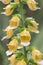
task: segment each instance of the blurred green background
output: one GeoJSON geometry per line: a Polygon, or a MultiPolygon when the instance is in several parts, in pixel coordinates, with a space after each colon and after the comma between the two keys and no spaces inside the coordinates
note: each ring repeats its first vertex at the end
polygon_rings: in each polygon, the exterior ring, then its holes
{"type": "MultiPolygon", "coordinates": [[[[43,0],[36,0],[39,4],[39,6],[41,9],[34,12],[30,11],[25,5],[25,7],[27,11],[26,16],[30,16],[34,18],[35,18],[35,19],[39,24],[39,29],[40,33],[38,34],[33,33],[31,34],[32,36],[31,45],[33,45],[37,47],[42,53],[43,51],[43,0]]],[[[3,60],[8,60],[7,59],[7,58],[5,54],[6,48],[7,48],[6,44],[8,43],[8,40],[3,40],[5,41],[1,42],[1,38],[4,36],[4,32],[2,30],[7,27],[9,19],[11,18],[4,15],[2,15],[0,13],[0,50],[1,51],[3,51],[2,55],[1,52],[0,53],[0,63],[1,65],[2,65],[4,64],[1,64],[2,63],[4,62],[5,64],[3,65],[9,65],[8,64],[8,62],[6,61],[3,60]],[[1,48],[2,48],[2,49],[1,50],[1,48]],[[4,59],[3,58],[4,56],[4,59]]],[[[1,13],[2,10],[3,12],[3,7],[5,7],[5,5],[2,5],[4,4],[0,2],[0,12],[1,13]]]]}

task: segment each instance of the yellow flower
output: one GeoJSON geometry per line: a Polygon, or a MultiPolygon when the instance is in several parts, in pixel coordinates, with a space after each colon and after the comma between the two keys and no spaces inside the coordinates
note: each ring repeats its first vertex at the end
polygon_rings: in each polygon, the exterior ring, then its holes
{"type": "Polygon", "coordinates": [[[42,58],[42,53],[39,51],[35,49],[33,49],[32,52],[32,58],[37,61],[40,61],[42,58]]]}
{"type": "Polygon", "coordinates": [[[15,51],[16,50],[18,46],[18,42],[17,39],[13,39],[12,41],[9,42],[11,43],[7,44],[9,50],[11,51],[15,51]]]}
{"type": "Polygon", "coordinates": [[[38,9],[41,9],[38,7],[37,6],[38,3],[34,0],[27,0],[27,4],[30,9],[30,10],[35,11],[38,9]]]}
{"type": "Polygon", "coordinates": [[[18,61],[16,65],[27,65],[25,61],[23,60],[19,60],[21,61],[18,61]]]}
{"type": "Polygon", "coordinates": [[[34,21],[31,21],[32,25],[28,26],[28,29],[32,32],[39,33],[38,29],[38,25],[40,25],[34,21]]]}
{"type": "Polygon", "coordinates": [[[6,38],[8,39],[12,37],[14,32],[12,32],[14,31],[10,29],[6,31],[6,38]]]}
{"type": "Polygon", "coordinates": [[[20,18],[17,16],[13,16],[9,22],[10,22],[9,25],[10,26],[16,28],[18,27],[20,22],[20,18]]]}
{"type": "Polygon", "coordinates": [[[29,32],[25,30],[20,33],[20,38],[22,42],[30,42],[31,38],[31,36],[29,32]]]}
{"type": "Polygon", "coordinates": [[[12,37],[14,32],[12,29],[9,29],[8,26],[5,30],[4,28],[4,32],[6,32],[6,38],[8,39],[12,37]]]}
{"type": "Polygon", "coordinates": [[[2,14],[5,14],[7,16],[11,15],[13,11],[13,6],[12,5],[8,5],[4,8],[5,12],[2,14]]]}
{"type": "Polygon", "coordinates": [[[7,59],[9,60],[11,65],[16,65],[17,61],[16,59],[16,55],[14,53],[12,56],[7,59]]]}
{"type": "Polygon", "coordinates": [[[14,0],[15,3],[19,4],[19,0],[14,0]]]}
{"type": "Polygon", "coordinates": [[[10,2],[11,0],[0,0],[5,4],[11,3],[10,2]]]}
{"type": "Polygon", "coordinates": [[[6,36],[5,36],[1,39],[3,42],[4,39],[8,39],[12,37],[14,32],[12,29],[5,28],[7,29],[4,30],[6,34],[6,36]]]}

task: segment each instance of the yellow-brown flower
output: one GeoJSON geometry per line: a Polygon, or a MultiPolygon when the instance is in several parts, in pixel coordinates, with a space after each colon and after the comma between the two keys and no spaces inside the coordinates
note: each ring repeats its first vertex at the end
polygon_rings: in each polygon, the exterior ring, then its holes
{"type": "Polygon", "coordinates": [[[9,22],[10,22],[9,25],[10,26],[14,28],[14,29],[18,27],[20,22],[20,18],[17,16],[13,16],[9,22]]]}
{"type": "Polygon", "coordinates": [[[22,42],[30,42],[31,38],[31,36],[29,32],[25,30],[20,33],[20,38],[22,42]]]}
{"type": "Polygon", "coordinates": [[[17,61],[16,59],[16,55],[14,53],[12,56],[7,59],[9,60],[11,65],[16,65],[17,61]]]}
{"type": "Polygon", "coordinates": [[[37,6],[38,3],[34,0],[27,0],[27,4],[30,9],[30,10],[35,11],[38,9],[41,9],[38,7],[37,6]]]}
{"type": "Polygon", "coordinates": [[[32,52],[32,58],[37,61],[40,61],[42,58],[42,53],[39,51],[35,49],[33,49],[32,52]]]}
{"type": "Polygon", "coordinates": [[[31,21],[32,25],[28,26],[28,29],[32,32],[39,33],[38,29],[38,25],[40,25],[34,21],[31,21]]]}
{"type": "Polygon", "coordinates": [[[7,16],[11,15],[13,11],[13,6],[12,5],[8,5],[4,8],[5,12],[2,14],[5,14],[7,16]]]}
{"type": "Polygon", "coordinates": [[[21,61],[18,61],[16,65],[26,65],[26,62],[23,60],[19,60],[21,61]]]}
{"type": "Polygon", "coordinates": [[[8,39],[12,37],[14,32],[14,31],[10,29],[6,31],[6,38],[8,39]]]}
{"type": "Polygon", "coordinates": [[[7,44],[9,50],[11,51],[15,51],[16,50],[18,46],[18,42],[17,39],[13,39],[12,41],[9,42],[11,43],[7,44]]]}
{"type": "Polygon", "coordinates": [[[10,3],[11,0],[1,0],[2,2],[2,3],[6,4],[10,3]]]}
{"type": "Polygon", "coordinates": [[[14,32],[12,29],[5,28],[7,29],[4,30],[6,34],[1,40],[3,41],[4,39],[8,39],[12,37],[14,32]]]}

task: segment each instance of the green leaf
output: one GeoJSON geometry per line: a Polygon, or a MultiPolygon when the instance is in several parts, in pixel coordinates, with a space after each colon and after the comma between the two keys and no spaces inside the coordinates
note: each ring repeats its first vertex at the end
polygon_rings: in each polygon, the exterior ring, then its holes
{"type": "Polygon", "coordinates": [[[20,31],[22,31],[26,29],[27,28],[20,28],[20,31]]]}
{"type": "Polygon", "coordinates": [[[11,2],[10,5],[15,9],[17,6],[17,4],[13,2],[11,2]]]}
{"type": "Polygon", "coordinates": [[[25,24],[29,25],[33,25],[32,22],[33,21],[35,20],[31,17],[27,17],[25,20],[25,24]]]}
{"type": "Polygon", "coordinates": [[[22,2],[27,2],[27,0],[22,0],[22,2]]]}
{"type": "Polygon", "coordinates": [[[15,14],[11,16],[15,17],[13,16],[19,16],[17,17],[21,18],[21,15],[19,14],[15,14]]]}
{"type": "Polygon", "coordinates": [[[13,53],[17,54],[16,58],[18,59],[16,60],[22,60],[24,57],[21,49],[16,51],[13,53]]]}
{"type": "Polygon", "coordinates": [[[30,63],[33,65],[37,65],[36,61],[35,61],[32,59],[30,59],[29,62],[30,63]]]}

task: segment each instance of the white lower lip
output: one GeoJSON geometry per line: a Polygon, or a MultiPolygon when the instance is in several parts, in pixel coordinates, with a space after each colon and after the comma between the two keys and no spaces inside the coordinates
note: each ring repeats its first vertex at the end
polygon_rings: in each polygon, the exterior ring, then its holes
{"type": "Polygon", "coordinates": [[[40,64],[38,65],[43,65],[43,60],[40,61],[36,63],[40,64]]]}
{"type": "Polygon", "coordinates": [[[39,34],[37,33],[39,33],[38,29],[35,33],[39,34]]]}
{"type": "Polygon", "coordinates": [[[7,50],[6,53],[7,56],[11,55],[13,52],[14,51],[11,51],[7,50]]]}
{"type": "Polygon", "coordinates": [[[7,28],[10,29],[15,29],[15,27],[8,26],[7,28]]]}
{"type": "Polygon", "coordinates": [[[30,42],[21,42],[21,45],[26,46],[30,45],[30,42]]]}
{"type": "Polygon", "coordinates": [[[5,35],[1,40],[3,41],[3,40],[7,38],[5,35]]]}

